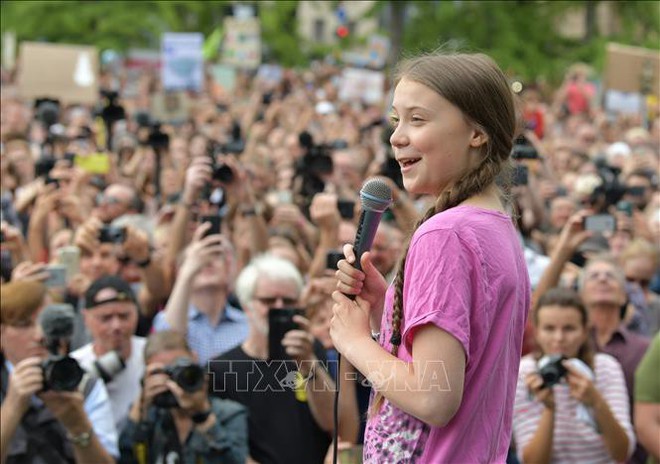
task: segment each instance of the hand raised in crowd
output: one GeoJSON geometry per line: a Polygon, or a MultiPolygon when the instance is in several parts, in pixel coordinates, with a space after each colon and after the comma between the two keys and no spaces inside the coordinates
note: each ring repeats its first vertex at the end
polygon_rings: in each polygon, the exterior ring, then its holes
{"type": "Polygon", "coordinates": [[[18,228],[12,226],[6,222],[2,221],[0,224],[0,232],[3,236],[3,240],[0,243],[0,249],[7,250],[19,259],[16,260],[21,260],[27,256],[25,247],[26,247],[25,241],[21,232],[18,228]]]}
{"type": "Polygon", "coordinates": [[[6,400],[9,404],[13,404],[16,412],[22,416],[27,410],[30,404],[31,396],[35,394],[42,389],[44,380],[43,373],[41,366],[41,358],[37,357],[29,357],[19,362],[14,366],[14,370],[9,377],[9,381],[6,400]]]}
{"type": "Polygon", "coordinates": [[[73,194],[67,194],[60,197],[57,210],[61,216],[69,220],[74,225],[80,224],[84,221],[86,214],[80,197],[73,194]]]}
{"type": "Polygon", "coordinates": [[[125,239],[121,245],[121,249],[124,256],[134,262],[139,263],[147,261],[151,255],[151,251],[149,243],[149,239],[147,233],[133,226],[128,225],[124,227],[125,233],[125,239]]]}
{"type": "Polygon", "coordinates": [[[97,249],[100,243],[99,238],[99,234],[103,224],[100,219],[91,216],[89,219],[79,226],[76,230],[74,241],[75,245],[83,250],[90,251],[97,249]]]}
{"type": "Polygon", "coordinates": [[[554,411],[555,403],[553,387],[543,387],[544,382],[541,376],[536,372],[532,372],[527,375],[525,379],[525,383],[530,394],[533,395],[536,400],[541,403],[547,408],[554,411]]]}
{"type": "Polygon", "coordinates": [[[11,277],[11,281],[36,281],[45,282],[49,277],[49,273],[47,269],[47,265],[43,263],[33,263],[30,261],[23,261],[16,266],[12,271],[11,277]]]}
{"type": "Polygon", "coordinates": [[[154,397],[169,390],[168,389],[167,382],[169,378],[163,370],[165,366],[161,363],[154,362],[147,365],[145,374],[142,383],[142,396],[141,401],[134,402],[131,411],[132,419],[136,421],[141,416],[143,416],[145,411],[152,405],[154,397]],[[139,406],[142,406],[143,409],[140,413],[139,406]]]}
{"type": "Polygon", "coordinates": [[[184,204],[191,205],[196,202],[204,186],[211,182],[213,172],[210,158],[203,156],[193,158],[186,172],[182,200],[184,204]]]}
{"type": "Polygon", "coordinates": [[[55,184],[45,184],[38,189],[39,192],[36,199],[33,211],[32,210],[31,221],[43,221],[47,218],[49,213],[57,210],[61,199],[65,194],[61,191],[57,190],[55,184]]]}
{"type": "Polygon", "coordinates": [[[204,238],[204,234],[210,229],[211,224],[205,222],[199,225],[195,231],[192,241],[185,251],[184,258],[179,270],[180,275],[191,278],[207,265],[227,251],[226,237],[218,234],[209,235],[204,238]]]}
{"type": "Polygon", "coordinates": [[[310,217],[313,223],[321,229],[328,231],[336,230],[339,226],[341,218],[337,205],[337,195],[332,193],[318,193],[313,198],[310,207],[310,217]]]}
{"type": "Polygon", "coordinates": [[[581,210],[571,216],[566,223],[561,232],[559,238],[556,248],[557,250],[567,254],[573,254],[581,244],[589,238],[593,236],[593,232],[584,229],[584,218],[592,214],[592,211],[588,210],[581,210]]]}

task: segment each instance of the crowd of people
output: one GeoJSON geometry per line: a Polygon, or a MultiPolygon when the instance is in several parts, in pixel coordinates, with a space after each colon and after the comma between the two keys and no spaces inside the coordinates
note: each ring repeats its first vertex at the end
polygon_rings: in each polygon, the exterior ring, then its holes
{"type": "Polygon", "coordinates": [[[0,129],[1,233],[1,463],[147,463],[164,462],[330,463],[335,435],[342,462],[364,447],[364,462],[643,462],[660,459],[660,387],[657,370],[660,353],[660,108],[649,107],[635,115],[608,112],[602,106],[584,65],[571,67],[558,90],[529,84],[517,95],[496,63],[482,55],[434,55],[403,62],[376,105],[340,99],[342,67],[320,61],[306,70],[285,69],[277,82],[242,72],[230,93],[208,76],[205,92],[187,95],[192,103],[186,120],[155,120],[151,101],[162,89],[157,75],[144,73],[136,96],[125,96],[122,76],[104,69],[98,105],[91,107],[49,99],[21,100],[11,74],[3,74],[0,129]],[[391,188],[392,201],[358,270],[352,250],[361,212],[360,187],[375,177],[391,188]],[[83,368],[82,380],[72,389],[58,388],[58,373],[71,374],[70,359],[83,368]],[[56,314],[71,327],[63,331],[46,322],[56,314]],[[337,424],[333,412],[336,388],[340,389],[337,424]]]}

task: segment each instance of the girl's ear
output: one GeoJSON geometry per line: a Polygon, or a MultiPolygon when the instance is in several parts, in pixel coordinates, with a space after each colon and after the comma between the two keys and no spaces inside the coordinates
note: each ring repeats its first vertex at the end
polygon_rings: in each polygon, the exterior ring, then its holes
{"type": "Polygon", "coordinates": [[[473,148],[478,148],[485,144],[489,139],[487,134],[482,130],[478,128],[475,128],[472,137],[470,141],[470,146],[473,148]]]}

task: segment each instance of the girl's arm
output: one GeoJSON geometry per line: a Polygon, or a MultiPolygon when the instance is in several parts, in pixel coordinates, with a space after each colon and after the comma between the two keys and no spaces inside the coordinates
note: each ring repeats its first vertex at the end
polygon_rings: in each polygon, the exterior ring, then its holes
{"type": "Polygon", "coordinates": [[[440,427],[446,425],[454,416],[462,401],[465,371],[465,355],[462,345],[452,335],[432,324],[427,324],[418,328],[415,334],[413,344],[413,362],[405,362],[386,352],[374,341],[368,338],[360,340],[342,351],[346,358],[371,381],[373,387],[393,404],[402,410],[433,426],[440,427]],[[437,379],[448,379],[449,385],[442,381],[437,379]]]}

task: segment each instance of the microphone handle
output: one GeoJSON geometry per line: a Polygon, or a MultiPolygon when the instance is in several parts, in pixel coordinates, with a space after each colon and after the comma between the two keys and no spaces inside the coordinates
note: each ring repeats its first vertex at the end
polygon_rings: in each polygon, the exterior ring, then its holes
{"type": "Polygon", "coordinates": [[[383,213],[381,212],[370,210],[363,210],[360,217],[354,245],[354,250],[356,258],[354,266],[357,270],[362,270],[360,261],[363,254],[371,248],[380,221],[383,213]]]}

